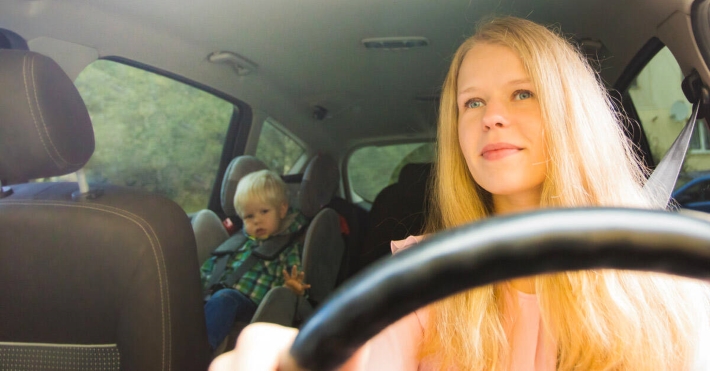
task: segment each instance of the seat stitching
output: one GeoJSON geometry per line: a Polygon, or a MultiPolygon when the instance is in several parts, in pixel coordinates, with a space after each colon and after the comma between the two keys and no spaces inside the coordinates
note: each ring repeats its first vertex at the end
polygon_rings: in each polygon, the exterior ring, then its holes
{"type": "Polygon", "coordinates": [[[65,159],[55,145],[52,140],[52,138],[47,128],[47,126],[43,117],[42,108],[43,107],[39,104],[39,100],[37,94],[36,81],[35,68],[34,68],[36,57],[32,57],[32,65],[31,72],[33,87],[33,91],[37,105],[37,109],[39,113],[40,119],[49,142],[56,153],[57,157],[66,163],[72,165],[80,165],[82,162],[73,163],[65,159]]]}
{"type": "Polygon", "coordinates": [[[54,161],[57,166],[61,166],[59,162],[54,158],[52,154],[47,147],[46,143],[45,143],[41,132],[37,124],[37,121],[34,112],[33,108],[32,101],[29,94],[30,87],[27,81],[27,75],[26,66],[28,57],[26,54],[23,58],[23,80],[25,87],[26,91],[26,95],[30,110],[31,116],[33,120],[34,124],[39,136],[41,142],[46,152],[52,161],[54,161]]]}
{"type": "Polygon", "coordinates": [[[159,240],[155,234],[151,225],[142,218],[126,210],[104,205],[97,205],[93,206],[72,204],[53,201],[48,202],[39,200],[33,202],[21,201],[11,201],[3,201],[0,205],[50,206],[69,207],[81,208],[101,211],[117,215],[125,218],[135,223],[141,228],[148,239],[151,245],[158,270],[161,305],[162,333],[162,339],[163,343],[162,356],[163,370],[167,361],[167,370],[171,370],[171,359],[166,357],[166,348],[171,355],[171,347],[167,347],[166,342],[172,340],[166,337],[166,331],[172,331],[166,324],[165,312],[170,322],[170,308],[169,301],[166,305],[164,298],[169,297],[169,287],[167,274],[161,270],[161,261],[165,270],[165,259],[159,259],[158,255],[163,258],[163,255],[159,240]],[[150,234],[143,226],[144,223],[153,235],[160,251],[157,251],[150,234]],[[165,290],[168,294],[165,295],[163,289],[163,278],[165,281],[165,290]]]}

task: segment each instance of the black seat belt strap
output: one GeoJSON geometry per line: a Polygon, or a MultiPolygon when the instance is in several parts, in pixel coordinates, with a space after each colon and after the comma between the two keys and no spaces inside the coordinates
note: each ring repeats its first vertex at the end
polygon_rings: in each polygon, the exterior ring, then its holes
{"type": "Polygon", "coordinates": [[[204,301],[209,300],[212,294],[223,288],[230,288],[260,259],[252,253],[232,272],[228,275],[226,279],[220,282],[220,279],[226,267],[227,262],[230,258],[231,255],[226,255],[219,258],[218,259],[209,282],[208,282],[206,291],[204,293],[204,301]]]}
{"type": "MultiPolygon", "coordinates": [[[[224,248],[224,244],[217,249],[213,254],[218,256],[208,282],[203,296],[205,300],[209,299],[213,293],[220,289],[233,287],[259,260],[272,260],[277,258],[280,253],[293,244],[293,242],[304,235],[307,230],[307,226],[303,226],[302,228],[295,232],[288,235],[276,236],[257,247],[253,249],[250,255],[233,271],[227,274],[225,278],[221,280],[223,272],[227,269],[227,264],[231,257],[232,253],[237,251],[232,247],[224,248]]],[[[230,241],[234,245],[236,241],[240,241],[240,245],[244,243],[245,239],[230,241]]]]}
{"type": "Polygon", "coordinates": [[[236,234],[230,237],[211,253],[216,257],[212,271],[212,272],[203,290],[203,297],[208,298],[214,291],[215,285],[219,283],[221,277],[226,268],[228,262],[233,253],[237,251],[246,241],[247,237],[240,231],[236,234]]]}
{"type": "Polygon", "coordinates": [[[224,255],[217,258],[214,264],[212,272],[208,281],[206,285],[207,290],[204,293],[204,295],[208,295],[214,285],[218,283],[220,278],[221,274],[225,269],[230,256],[231,255],[224,255]]]}
{"type": "Polygon", "coordinates": [[[267,248],[271,254],[269,255],[262,254],[262,249],[265,245],[262,245],[252,250],[252,252],[233,272],[229,273],[225,279],[220,282],[227,287],[231,287],[239,281],[243,275],[249,271],[258,260],[272,260],[278,258],[278,255],[291,245],[298,238],[307,230],[306,225],[299,230],[289,235],[281,236],[286,238],[278,240],[273,240],[269,242],[276,242],[278,245],[277,250],[270,246],[272,249],[267,248]]]}

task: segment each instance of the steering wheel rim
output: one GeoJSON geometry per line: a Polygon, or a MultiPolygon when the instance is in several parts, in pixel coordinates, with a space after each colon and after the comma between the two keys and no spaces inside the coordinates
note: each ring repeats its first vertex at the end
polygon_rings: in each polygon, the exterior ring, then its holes
{"type": "Polygon", "coordinates": [[[509,216],[491,218],[437,234],[391,258],[380,261],[351,279],[337,290],[302,327],[290,350],[291,355],[301,367],[311,370],[332,370],[341,365],[364,343],[390,324],[418,308],[463,290],[524,276],[583,269],[621,269],[651,271],[695,278],[710,278],[710,221],[666,211],[611,208],[581,208],[577,209],[551,209],[509,216]]]}

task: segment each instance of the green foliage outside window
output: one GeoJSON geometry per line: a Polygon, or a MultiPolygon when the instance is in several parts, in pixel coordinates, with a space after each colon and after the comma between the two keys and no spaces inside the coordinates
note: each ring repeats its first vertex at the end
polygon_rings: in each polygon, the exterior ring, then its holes
{"type": "Polygon", "coordinates": [[[75,82],[86,104],[94,126],[96,141],[96,149],[92,158],[85,168],[90,184],[108,183],[117,185],[138,187],[165,195],[180,204],[187,213],[206,208],[216,175],[228,125],[236,108],[230,103],[205,92],[174,80],[136,68],[108,60],[99,60],[88,66],[79,76],[75,82]]]}

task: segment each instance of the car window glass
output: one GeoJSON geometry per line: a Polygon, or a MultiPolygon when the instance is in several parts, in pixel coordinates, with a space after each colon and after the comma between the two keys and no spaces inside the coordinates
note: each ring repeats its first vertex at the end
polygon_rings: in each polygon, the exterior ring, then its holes
{"type": "Polygon", "coordinates": [[[255,156],[265,162],[270,169],[280,174],[287,174],[292,168],[299,158],[305,154],[305,149],[282,129],[277,127],[277,124],[271,119],[267,119],[262,126],[255,156]]]}
{"type": "Polygon", "coordinates": [[[347,170],[354,203],[363,200],[372,203],[377,195],[382,189],[398,181],[399,173],[403,166],[409,163],[429,163],[433,161],[434,155],[434,144],[430,142],[422,143],[415,143],[397,144],[361,147],[354,151],[348,159],[347,170]]]}
{"type": "Polygon", "coordinates": [[[117,185],[137,187],[165,195],[181,205],[186,212],[193,212],[207,207],[214,183],[227,130],[232,116],[237,108],[231,103],[191,86],[157,74],[124,64],[108,60],[98,60],[89,65],[77,78],[75,83],[85,102],[93,123],[96,141],[96,151],[85,168],[88,181],[94,184],[108,183],[117,185]]]}
{"type": "MultiPolygon", "coordinates": [[[[649,145],[654,163],[658,164],[685,124],[691,113],[692,106],[685,97],[681,88],[681,84],[684,77],[680,68],[671,52],[665,46],[652,58],[632,83],[628,91],[639,117],[649,145]]],[[[680,190],[681,186],[686,184],[710,171],[710,134],[704,120],[698,120],[676,187],[676,191],[680,190]]]]}

